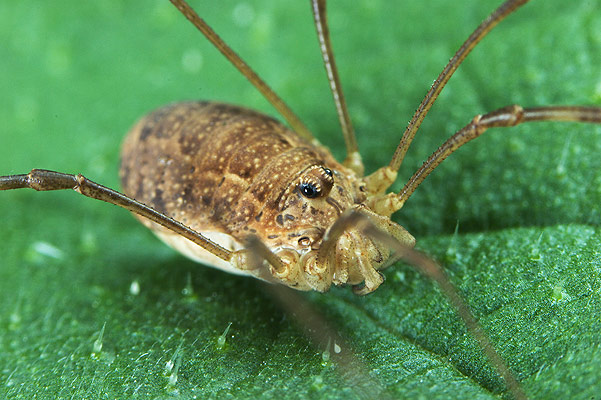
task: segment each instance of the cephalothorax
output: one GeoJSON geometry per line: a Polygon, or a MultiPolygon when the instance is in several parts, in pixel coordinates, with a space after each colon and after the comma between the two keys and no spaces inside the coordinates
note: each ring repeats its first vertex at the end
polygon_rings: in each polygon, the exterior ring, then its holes
{"type": "Polygon", "coordinates": [[[333,59],[325,16],[325,0],[313,0],[312,5],[321,49],[346,143],[347,157],[343,162],[336,161],[277,96],[211,29],[183,0],[170,0],[266,97],[289,123],[292,131],[270,117],[236,106],[207,102],[179,103],[161,108],[144,117],[131,131],[123,146],[121,172],[124,195],[95,183],[82,176],[36,169],[27,174],[0,177],[0,190],[27,188],[38,190],[73,189],[84,195],[118,205],[132,211],[163,240],[189,257],[234,273],[250,275],[302,290],[327,291],[331,285],[351,284],[358,295],[373,292],[384,280],[379,272],[397,258],[404,258],[438,282],[485,351],[506,380],[515,397],[524,397],[516,380],[492,347],[462,300],[436,263],[411,250],[415,240],[405,229],[390,220],[390,215],[399,210],[423,180],[452,152],[492,127],[508,127],[539,120],[601,123],[601,109],[596,107],[556,106],[532,108],[510,105],[476,117],[441,145],[415,173],[399,193],[385,193],[396,178],[397,171],[423,119],[453,73],[478,42],[501,21],[529,0],[507,0],[484,21],[464,43],[441,73],[414,114],[389,164],[365,176],[333,59]]]}

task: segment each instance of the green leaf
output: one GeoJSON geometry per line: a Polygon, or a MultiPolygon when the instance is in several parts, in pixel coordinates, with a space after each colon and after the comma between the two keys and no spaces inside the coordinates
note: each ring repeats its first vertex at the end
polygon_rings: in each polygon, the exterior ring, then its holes
{"type": "MultiPolygon", "coordinates": [[[[302,332],[256,280],[233,276],[196,265],[163,246],[125,211],[69,193],[37,193],[25,190],[0,193],[0,397],[15,398],[311,398],[360,397],[377,380],[390,397],[465,398],[503,398],[504,385],[435,285],[404,265],[395,265],[386,271],[387,282],[373,295],[357,299],[345,287],[326,294],[302,295],[344,335],[365,368],[363,374],[345,379],[302,332]],[[231,322],[224,346],[217,342],[231,322]]],[[[601,126],[540,123],[491,131],[447,159],[394,217],[418,238],[418,247],[440,261],[532,398],[593,398],[601,376],[600,319],[601,126]]],[[[119,143],[136,118],[167,102],[201,98],[238,103],[273,114],[273,110],[166,1],[111,1],[95,2],[27,0],[0,4],[1,135],[0,174],[24,173],[35,167],[83,174],[103,184],[118,188],[119,143]]],[[[523,105],[574,104],[601,105],[601,0],[548,0],[529,3],[491,33],[460,68],[426,119],[400,172],[397,188],[442,141],[477,115],[515,102],[523,105]]],[[[434,78],[461,43],[500,1],[457,1],[399,2],[363,0],[329,3],[331,29],[343,84],[369,172],[388,162],[406,124],[434,78]]],[[[343,144],[320,60],[308,3],[253,1],[194,2],[194,7],[266,79],[340,159],[344,156],[343,144]]]]}

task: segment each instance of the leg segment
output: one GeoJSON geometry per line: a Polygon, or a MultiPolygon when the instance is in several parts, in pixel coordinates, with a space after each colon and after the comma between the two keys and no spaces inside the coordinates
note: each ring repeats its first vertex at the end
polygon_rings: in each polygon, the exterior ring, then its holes
{"type": "Polygon", "coordinates": [[[392,193],[376,198],[370,205],[374,211],[386,215],[390,215],[401,208],[414,191],[421,183],[439,164],[460,147],[483,134],[488,128],[503,127],[512,127],[522,123],[538,121],[554,121],[577,122],[601,124],[601,108],[593,107],[567,106],[555,106],[528,108],[523,108],[518,105],[504,107],[483,115],[478,115],[467,125],[452,136],[431,155],[421,167],[417,170],[398,194],[392,193]]]}
{"type": "MultiPolygon", "coordinates": [[[[277,304],[287,312],[319,350],[328,355],[336,364],[341,376],[360,398],[382,397],[387,398],[381,383],[378,379],[371,376],[367,367],[356,355],[344,339],[326,318],[302,296],[295,290],[279,284],[264,285],[265,290],[275,299],[277,304]],[[330,352],[331,347],[336,346],[337,350],[330,352]]],[[[247,242],[246,256],[251,268],[263,269],[268,276],[269,273],[264,266],[266,261],[275,267],[272,259],[275,255],[255,236],[251,236],[247,242]]],[[[271,282],[276,283],[275,279],[271,278],[271,282]]]]}
{"type": "Polygon", "coordinates": [[[442,90],[459,66],[473,49],[494,27],[517,9],[530,0],[507,0],[481,23],[461,46],[437,78],[431,88],[428,92],[409,123],[388,167],[395,171],[398,170],[410,145],[422,122],[442,90]]]}
{"type": "Polygon", "coordinates": [[[338,116],[345,142],[347,155],[343,165],[353,169],[358,175],[363,176],[364,169],[361,158],[359,153],[354,131],[348,112],[339,77],[332,48],[326,14],[326,0],[311,0],[311,3],[314,19],[323,60],[338,116]]]}
{"type": "Polygon", "coordinates": [[[466,325],[469,332],[476,340],[485,354],[497,371],[503,378],[509,390],[515,399],[523,399],[527,398],[515,376],[503,359],[496,351],[488,336],[471,311],[455,287],[451,282],[441,266],[422,253],[400,242],[387,233],[379,229],[370,221],[366,219],[362,229],[365,234],[387,245],[396,252],[401,259],[414,267],[422,274],[436,282],[466,325]]]}
{"type": "Polygon", "coordinates": [[[195,231],[175,220],[137,201],[118,192],[89,180],[80,174],[76,175],[38,169],[34,169],[28,174],[5,176],[0,177],[0,190],[8,190],[22,188],[29,188],[39,191],[61,190],[72,189],[85,196],[119,206],[161,225],[186,238],[227,262],[232,258],[232,252],[222,247],[195,231]]]}
{"type": "Polygon", "coordinates": [[[383,167],[366,177],[366,185],[372,189],[371,193],[377,194],[382,193],[396,180],[396,173],[400,167],[409,148],[420,126],[434,103],[454,73],[469,54],[484,37],[498,24],[520,7],[530,0],[507,0],[483,21],[460,47],[436,79],[412,117],[388,166],[383,167]]]}
{"type": "Polygon", "coordinates": [[[309,141],[316,142],[316,140],[308,129],[290,108],[284,102],[256,73],[250,66],[239,57],[237,53],[228,46],[191,7],[185,0],[169,0],[228,60],[231,64],[239,70],[248,80],[274,107],[286,120],[297,134],[309,141]]]}

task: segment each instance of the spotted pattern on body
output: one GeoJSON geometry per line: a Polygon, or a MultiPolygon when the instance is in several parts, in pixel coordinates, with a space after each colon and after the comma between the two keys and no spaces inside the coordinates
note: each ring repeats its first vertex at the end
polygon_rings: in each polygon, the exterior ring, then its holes
{"type": "MultiPolygon", "coordinates": [[[[316,246],[329,226],[350,206],[365,201],[365,196],[359,188],[363,183],[349,170],[336,161],[326,148],[311,145],[275,120],[248,109],[230,105],[207,102],[189,102],[170,105],[156,110],[142,119],[132,128],[123,145],[121,161],[121,181],[125,193],[201,232],[222,232],[232,236],[241,243],[250,232],[262,238],[268,246],[277,247],[311,248],[316,246]],[[309,184],[322,192],[319,199],[307,199],[299,189],[302,184],[309,184]]],[[[153,223],[140,220],[154,230],[164,230],[153,223]]]]}

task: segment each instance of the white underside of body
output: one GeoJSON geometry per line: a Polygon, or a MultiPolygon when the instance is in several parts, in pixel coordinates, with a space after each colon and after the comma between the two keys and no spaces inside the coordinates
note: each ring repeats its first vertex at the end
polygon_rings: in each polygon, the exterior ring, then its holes
{"type": "MultiPolygon", "coordinates": [[[[176,234],[172,234],[158,231],[154,232],[160,239],[171,247],[187,257],[197,262],[234,274],[247,276],[251,275],[247,272],[236,268],[229,262],[223,260],[189,240],[176,234]]],[[[244,248],[237,240],[230,235],[220,232],[209,232],[201,231],[200,233],[205,237],[228,250],[234,251],[244,248]]]]}

